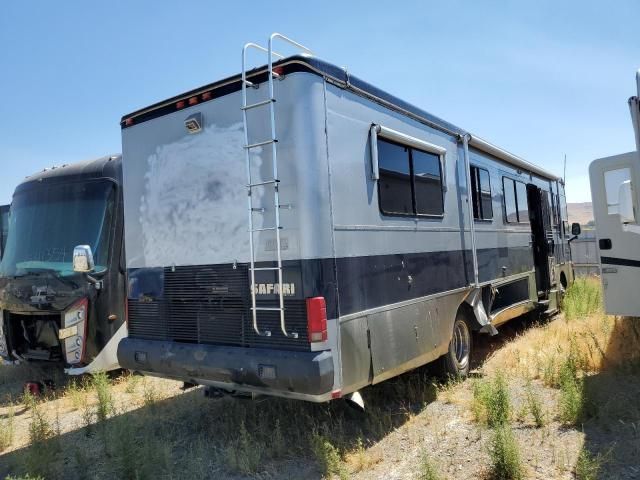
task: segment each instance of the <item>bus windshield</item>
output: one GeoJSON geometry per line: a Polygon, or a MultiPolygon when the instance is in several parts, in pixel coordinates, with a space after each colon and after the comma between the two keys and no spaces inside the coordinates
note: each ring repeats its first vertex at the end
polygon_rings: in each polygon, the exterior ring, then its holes
{"type": "Polygon", "coordinates": [[[38,185],[15,194],[10,208],[7,244],[0,265],[0,276],[23,276],[32,272],[53,271],[59,275],[73,275],[72,259],[74,247],[78,245],[89,245],[93,253],[96,271],[103,270],[107,267],[115,198],[115,185],[107,180],[76,182],[38,185]]]}

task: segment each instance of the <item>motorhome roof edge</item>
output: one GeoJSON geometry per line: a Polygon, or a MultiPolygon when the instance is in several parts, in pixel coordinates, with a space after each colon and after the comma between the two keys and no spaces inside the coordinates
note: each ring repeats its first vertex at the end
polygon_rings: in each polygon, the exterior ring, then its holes
{"type": "MultiPolygon", "coordinates": [[[[323,76],[342,87],[367,96],[416,119],[432,127],[460,138],[465,135],[469,135],[471,146],[506,162],[552,180],[558,180],[560,177],[517,156],[420,108],[401,99],[349,73],[347,69],[335,65],[319,58],[307,55],[294,55],[273,64],[275,69],[279,66],[287,69],[286,73],[305,71],[323,76]]],[[[206,99],[199,98],[198,101],[204,102],[241,89],[241,75],[237,74],[146,107],[123,116],[121,120],[121,127],[124,129],[136,124],[176,111],[176,105],[183,100],[209,94],[206,99]],[[213,90],[223,89],[218,95],[214,95],[213,90]]],[[[247,78],[266,76],[267,65],[251,70],[247,78]]]]}

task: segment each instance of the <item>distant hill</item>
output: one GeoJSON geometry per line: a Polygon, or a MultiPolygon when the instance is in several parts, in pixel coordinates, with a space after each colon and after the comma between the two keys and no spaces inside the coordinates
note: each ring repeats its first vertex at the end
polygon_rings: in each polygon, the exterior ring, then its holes
{"type": "Polygon", "coordinates": [[[569,219],[569,223],[577,222],[582,225],[586,225],[588,223],[593,220],[593,210],[591,202],[585,202],[581,203],[567,203],[568,215],[569,219]]]}

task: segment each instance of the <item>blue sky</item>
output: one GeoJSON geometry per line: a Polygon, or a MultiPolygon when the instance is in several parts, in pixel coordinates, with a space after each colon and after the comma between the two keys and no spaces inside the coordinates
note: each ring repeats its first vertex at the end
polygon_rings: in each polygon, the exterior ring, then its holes
{"type": "Polygon", "coordinates": [[[0,85],[3,95],[0,105],[0,203],[9,203],[14,186],[27,175],[51,165],[82,160],[120,151],[119,119],[125,113],[239,71],[241,46],[248,41],[264,42],[272,31],[279,31],[311,47],[318,56],[345,67],[362,78],[539,165],[561,174],[563,157],[566,153],[568,201],[590,201],[587,168],[591,159],[632,150],[634,141],[626,100],[634,93],[634,73],[640,66],[639,0],[600,2],[586,0],[548,1],[443,1],[345,2],[239,2],[138,0],[109,2],[4,0],[0,6],[0,85]]]}

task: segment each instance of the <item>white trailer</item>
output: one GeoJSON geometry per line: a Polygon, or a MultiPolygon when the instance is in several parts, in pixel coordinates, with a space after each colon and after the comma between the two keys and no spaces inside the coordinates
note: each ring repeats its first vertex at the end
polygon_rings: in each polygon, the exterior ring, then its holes
{"type": "Polygon", "coordinates": [[[605,307],[605,311],[610,314],[634,316],[640,315],[640,298],[637,294],[637,286],[640,280],[640,209],[640,193],[637,187],[640,183],[640,69],[636,75],[638,95],[628,99],[636,141],[636,151],[598,159],[592,162],[589,169],[593,209],[600,258],[605,307]]]}

